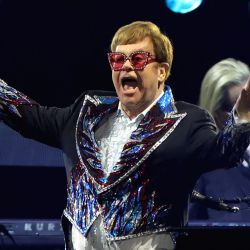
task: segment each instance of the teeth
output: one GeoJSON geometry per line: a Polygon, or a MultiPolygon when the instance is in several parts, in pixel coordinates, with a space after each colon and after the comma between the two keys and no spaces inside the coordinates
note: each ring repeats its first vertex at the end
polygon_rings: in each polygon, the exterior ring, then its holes
{"type": "Polygon", "coordinates": [[[132,85],[127,85],[127,84],[123,86],[124,90],[127,90],[136,88],[136,86],[132,85]]]}

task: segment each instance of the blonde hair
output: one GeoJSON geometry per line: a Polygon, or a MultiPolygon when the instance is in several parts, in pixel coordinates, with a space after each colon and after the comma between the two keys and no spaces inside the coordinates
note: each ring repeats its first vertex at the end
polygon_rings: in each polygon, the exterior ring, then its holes
{"type": "Polygon", "coordinates": [[[173,59],[173,48],[172,44],[170,40],[166,35],[162,33],[159,27],[153,23],[148,21],[135,21],[118,29],[113,38],[110,47],[111,51],[115,51],[118,45],[123,45],[135,43],[143,40],[147,37],[150,38],[153,44],[156,58],[159,63],[165,62],[169,64],[169,68],[165,80],[169,77],[173,59]]]}
{"type": "Polygon", "coordinates": [[[225,97],[225,92],[230,86],[235,85],[243,85],[247,80],[250,75],[250,71],[248,65],[238,60],[231,58],[226,59],[222,60],[217,63],[210,68],[205,75],[202,81],[199,100],[199,105],[207,110],[214,116],[215,112],[220,109],[222,104],[225,97]]]}

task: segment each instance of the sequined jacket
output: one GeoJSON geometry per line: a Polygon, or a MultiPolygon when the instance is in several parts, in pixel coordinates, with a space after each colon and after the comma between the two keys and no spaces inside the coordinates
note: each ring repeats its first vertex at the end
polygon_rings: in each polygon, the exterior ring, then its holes
{"type": "Polygon", "coordinates": [[[118,108],[118,100],[114,93],[95,91],[89,91],[83,94],[70,106],[65,108],[45,107],[41,106],[20,92],[0,81],[0,91],[1,117],[3,121],[26,137],[31,138],[55,147],[61,148],[64,154],[65,163],[68,181],[68,191],[67,204],[63,214],[64,224],[73,224],[86,236],[95,219],[100,215],[103,220],[105,232],[108,240],[119,240],[170,230],[171,228],[184,226],[187,221],[187,209],[190,194],[198,177],[202,173],[215,168],[235,166],[240,160],[249,142],[250,123],[240,124],[229,123],[223,131],[218,133],[211,117],[207,112],[194,105],[183,102],[174,102],[171,90],[167,87],[165,93],[157,103],[142,120],[124,147],[119,160],[108,177],[105,176],[100,153],[95,137],[95,130],[106,117],[118,108]]]}

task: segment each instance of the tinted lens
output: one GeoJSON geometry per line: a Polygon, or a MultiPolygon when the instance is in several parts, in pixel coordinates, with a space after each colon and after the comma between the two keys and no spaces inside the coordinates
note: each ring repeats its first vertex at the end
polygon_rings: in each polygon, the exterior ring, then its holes
{"type": "Polygon", "coordinates": [[[140,69],[144,68],[147,62],[148,55],[146,54],[148,53],[139,52],[138,53],[134,53],[131,57],[131,62],[134,68],[136,69],[140,69]]]}
{"type": "Polygon", "coordinates": [[[114,70],[121,69],[123,65],[125,60],[125,56],[123,54],[117,53],[110,53],[109,55],[111,66],[112,66],[114,70]]]}

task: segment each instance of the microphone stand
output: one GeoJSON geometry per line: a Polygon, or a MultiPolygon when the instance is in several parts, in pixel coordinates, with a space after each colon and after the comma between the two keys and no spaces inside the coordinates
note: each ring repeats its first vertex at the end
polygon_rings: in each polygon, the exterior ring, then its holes
{"type": "MultiPolygon", "coordinates": [[[[191,197],[191,201],[197,201],[211,208],[219,210],[222,210],[235,213],[236,211],[237,213],[240,209],[240,208],[236,206],[232,206],[228,205],[226,200],[219,199],[215,199],[215,198],[203,195],[197,191],[195,190],[193,190],[191,197]]],[[[242,199],[240,201],[238,197],[237,199],[236,202],[230,202],[233,203],[240,203],[242,199]]],[[[231,200],[229,201],[235,201],[235,199],[231,200]]]]}

